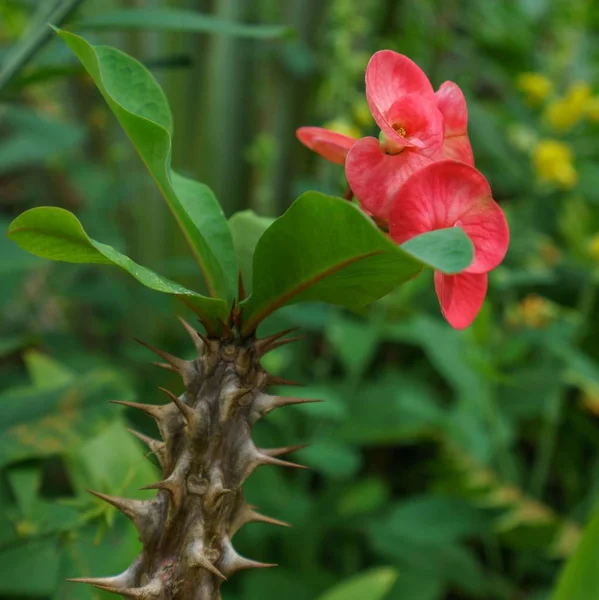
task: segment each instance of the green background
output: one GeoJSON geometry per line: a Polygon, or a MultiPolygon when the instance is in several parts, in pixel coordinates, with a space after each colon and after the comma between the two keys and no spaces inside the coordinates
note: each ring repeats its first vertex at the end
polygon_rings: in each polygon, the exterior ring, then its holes
{"type": "MultiPolygon", "coordinates": [[[[273,413],[256,428],[257,445],[312,444],[290,457],[311,467],[309,472],[260,469],[247,484],[247,498],[265,514],[293,523],[292,531],[254,523],[240,532],[237,545],[248,557],[280,564],[277,569],[243,573],[224,584],[224,600],[473,600],[599,600],[599,520],[592,518],[599,500],[599,357],[596,292],[599,258],[592,241],[599,230],[599,125],[588,117],[563,131],[547,122],[543,106],[532,106],[516,83],[521,72],[542,72],[552,83],[555,97],[563,97],[572,83],[584,81],[599,95],[599,16],[592,0],[308,0],[116,1],[86,0],[62,25],[95,41],[125,50],[146,64],[166,90],[174,114],[173,163],[179,172],[211,185],[227,216],[249,208],[266,217],[279,216],[306,189],[342,196],[346,186],[342,168],[314,156],[295,139],[296,127],[336,122],[366,135],[378,133],[365,114],[363,73],[370,54],[385,47],[410,55],[427,73],[436,87],[449,78],[462,86],[469,105],[469,130],[477,165],[489,181],[510,222],[512,241],[505,263],[491,275],[488,300],[472,329],[456,333],[441,319],[429,271],[360,313],[311,303],[286,307],[263,324],[263,333],[300,325],[307,339],[271,353],[264,362],[272,373],[307,384],[302,394],[328,400],[273,413]],[[552,138],[570,145],[578,182],[567,189],[540,179],[532,158],[539,140],[552,138]],[[563,564],[574,555],[558,591],[554,591],[563,564]],[[194,10],[194,19],[175,11],[194,10]]],[[[137,489],[155,480],[155,468],[126,426],[155,435],[153,423],[105,401],[112,399],[161,402],[158,385],[180,392],[178,379],[151,366],[149,352],[132,342],[135,336],[181,356],[192,357],[192,345],[173,315],[193,315],[172,297],[147,290],[115,268],[52,263],[32,257],[1,236],[0,253],[0,597],[86,600],[111,596],[63,582],[66,577],[114,575],[124,569],[140,549],[133,526],[84,491],[84,487],[141,498],[153,495],[137,489]]],[[[89,233],[180,284],[203,292],[196,267],[156,187],[102,99],[66,46],[57,39],[38,47],[38,34],[61,6],[75,3],[50,0],[5,0],[0,3],[0,74],[29,43],[37,52],[0,90],[0,222],[2,228],[26,209],[48,204],[74,211],[89,233]]]]}

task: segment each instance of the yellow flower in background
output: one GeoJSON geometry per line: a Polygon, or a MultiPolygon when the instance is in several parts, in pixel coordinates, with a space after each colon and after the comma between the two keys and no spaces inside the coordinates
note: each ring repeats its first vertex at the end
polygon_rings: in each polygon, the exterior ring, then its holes
{"type": "Polygon", "coordinates": [[[574,187],[578,180],[578,175],[573,163],[573,153],[568,145],[557,140],[551,139],[546,139],[539,142],[533,150],[533,163],[538,175],[542,180],[558,184],[561,187],[567,189],[574,187]]]}
{"type": "Polygon", "coordinates": [[[548,105],[545,111],[545,118],[549,124],[559,130],[564,131],[570,129],[588,114],[588,108],[592,100],[592,90],[589,84],[585,82],[575,82],[569,89],[565,96],[554,101],[548,105]]]}
{"type": "Polygon", "coordinates": [[[335,119],[328,122],[323,125],[324,128],[334,132],[358,139],[363,136],[359,128],[348,122],[344,120],[340,119],[335,119]]]}
{"type": "Polygon", "coordinates": [[[599,232],[589,239],[588,248],[588,252],[592,259],[599,263],[599,232]]]}
{"type": "Polygon", "coordinates": [[[599,96],[595,96],[590,98],[587,104],[586,109],[586,117],[592,122],[599,123],[599,96]]]}
{"type": "Polygon", "coordinates": [[[520,74],[517,78],[517,86],[526,96],[528,101],[534,105],[540,105],[552,91],[553,87],[552,82],[545,76],[539,73],[530,72],[526,72],[520,74]]]}
{"type": "Polygon", "coordinates": [[[537,294],[532,293],[522,299],[518,306],[517,313],[517,321],[527,327],[537,329],[545,326],[551,322],[556,317],[557,313],[556,307],[547,299],[537,294]]]}

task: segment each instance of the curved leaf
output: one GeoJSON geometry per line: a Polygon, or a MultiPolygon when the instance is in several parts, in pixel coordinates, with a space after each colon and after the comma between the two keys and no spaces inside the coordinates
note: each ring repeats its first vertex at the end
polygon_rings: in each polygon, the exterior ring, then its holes
{"type": "Polygon", "coordinates": [[[193,222],[202,233],[222,268],[230,298],[235,296],[237,289],[237,260],[232,235],[222,208],[212,190],[206,185],[190,179],[171,171],[171,183],[181,203],[193,222]]]}
{"type": "Polygon", "coordinates": [[[153,8],[149,7],[141,9],[127,9],[107,12],[87,18],[75,24],[75,28],[90,29],[145,29],[197,33],[209,33],[257,39],[269,39],[287,37],[293,34],[293,29],[285,25],[251,24],[229,21],[195,11],[172,8],[153,8]]]}
{"type": "Polygon", "coordinates": [[[64,31],[56,30],[83,64],[133,144],[164,197],[202,271],[211,296],[230,300],[234,297],[235,287],[229,289],[228,282],[236,278],[237,272],[225,274],[224,269],[231,266],[230,262],[224,265],[218,260],[232,248],[232,242],[223,231],[227,221],[210,194],[202,193],[195,195],[201,185],[171,173],[170,162],[173,128],[172,117],[166,96],[153,76],[141,63],[116,49],[105,46],[93,46],[81,37],[64,31]],[[219,222],[218,235],[212,235],[204,229],[207,221],[213,224],[219,222]]]}
{"type": "Polygon", "coordinates": [[[423,265],[398,247],[386,236],[354,205],[344,200],[314,192],[307,192],[294,202],[287,212],[268,228],[258,242],[253,261],[253,294],[242,303],[243,331],[247,333],[253,331],[261,321],[275,310],[285,305],[302,301],[317,300],[352,307],[368,304],[378,299],[417,274],[423,265]]]}
{"type": "Polygon", "coordinates": [[[597,558],[599,554],[599,510],[596,510],[592,519],[585,529],[581,540],[573,555],[566,564],[561,573],[554,593],[550,600],[599,600],[599,570],[597,566],[597,558]]]}
{"type": "Polygon", "coordinates": [[[474,248],[472,242],[460,227],[453,227],[428,232],[415,237],[401,245],[401,249],[428,266],[447,274],[453,274],[461,272],[473,262],[474,256],[474,248]]]}
{"type": "Polygon", "coordinates": [[[110,246],[96,241],[89,237],[76,217],[67,210],[54,207],[38,207],[27,211],[16,218],[10,225],[7,235],[22,248],[35,255],[53,260],[74,263],[91,263],[115,265],[126,271],[146,287],[161,292],[179,296],[197,309],[199,313],[209,318],[225,318],[227,314],[227,307],[224,300],[205,297],[163,277],[136,263],[110,246]]]}

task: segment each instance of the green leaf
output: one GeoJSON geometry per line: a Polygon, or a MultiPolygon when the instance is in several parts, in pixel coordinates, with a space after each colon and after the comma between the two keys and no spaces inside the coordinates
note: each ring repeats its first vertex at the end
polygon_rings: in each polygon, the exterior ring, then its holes
{"type": "Polygon", "coordinates": [[[339,515],[345,518],[349,518],[358,515],[373,512],[382,508],[388,502],[390,493],[389,485],[381,478],[372,476],[366,478],[360,479],[352,484],[350,488],[343,492],[339,499],[337,507],[337,511],[339,515]]]}
{"type": "Polygon", "coordinates": [[[0,396],[0,466],[19,460],[69,452],[80,445],[86,438],[101,431],[115,417],[115,408],[107,403],[109,399],[132,399],[131,393],[125,382],[111,370],[96,370],[77,378],[74,383],[55,388],[43,390],[35,387],[7,391],[0,396]]]}
{"type": "Polygon", "coordinates": [[[122,496],[152,497],[152,493],[138,491],[142,487],[159,476],[157,469],[147,457],[147,447],[137,442],[127,429],[121,418],[117,418],[98,435],[84,442],[76,451],[71,453],[70,464],[74,486],[81,492],[88,488],[122,496]]]}
{"type": "Polygon", "coordinates": [[[76,535],[63,536],[63,560],[55,591],[51,598],[55,600],[108,600],[119,597],[107,593],[92,591],[91,586],[77,586],[65,579],[79,577],[94,577],[99,575],[98,567],[101,567],[101,574],[109,574],[122,572],[124,566],[132,563],[141,550],[137,532],[131,522],[125,516],[119,516],[115,521],[114,525],[108,529],[104,535],[98,536],[98,524],[91,524],[78,530],[76,535]]]}
{"type": "Polygon", "coordinates": [[[427,265],[446,274],[454,274],[462,271],[472,263],[474,258],[474,248],[470,239],[460,227],[452,227],[428,232],[415,237],[401,245],[402,250],[427,265]]]}
{"type": "Polygon", "coordinates": [[[181,203],[195,225],[202,232],[207,243],[210,247],[223,269],[229,294],[228,298],[234,298],[237,292],[237,275],[238,269],[235,249],[231,232],[222,209],[212,190],[204,184],[200,183],[171,171],[171,179],[172,185],[181,203]]]}
{"type": "Polygon", "coordinates": [[[387,567],[383,567],[364,572],[345,581],[337,585],[318,598],[318,600],[383,600],[386,596],[397,578],[398,574],[395,569],[387,567]]]}
{"type": "Polygon", "coordinates": [[[26,468],[16,468],[8,470],[8,479],[20,510],[25,515],[29,514],[36,499],[38,489],[40,484],[41,474],[39,468],[24,467],[26,468]]]}
{"type": "Polygon", "coordinates": [[[235,250],[240,271],[242,275],[246,293],[250,293],[252,289],[253,256],[258,242],[265,230],[273,223],[274,219],[270,217],[263,217],[258,215],[251,210],[246,210],[234,214],[229,220],[229,225],[233,238],[235,250]]]}
{"type": "Polygon", "coordinates": [[[131,141],[163,195],[169,208],[189,245],[206,281],[211,296],[232,301],[234,291],[228,288],[228,283],[237,273],[224,275],[225,266],[219,262],[224,250],[212,248],[210,244],[216,238],[222,240],[222,225],[218,225],[220,233],[207,239],[207,232],[199,230],[207,222],[214,223],[225,219],[220,209],[207,194],[200,193],[196,200],[192,197],[199,190],[183,178],[171,172],[170,161],[172,146],[173,125],[171,112],[165,94],[151,73],[140,63],[131,57],[111,47],[90,45],[85,39],[68,32],[56,30],[83,64],[131,141]],[[194,200],[199,204],[190,214],[188,209],[194,200]]]}
{"type": "Polygon", "coordinates": [[[597,557],[599,553],[599,510],[596,510],[592,519],[585,529],[583,536],[577,548],[560,573],[552,600],[599,600],[599,569],[597,569],[597,557]]]}
{"type": "Polygon", "coordinates": [[[387,294],[398,285],[412,278],[422,269],[422,264],[399,248],[386,236],[354,205],[344,200],[314,192],[307,192],[294,202],[287,212],[268,228],[258,242],[253,260],[253,294],[242,304],[244,333],[253,331],[264,318],[280,307],[297,302],[317,300],[352,307],[368,304],[387,294]]]}
{"type": "Polygon", "coordinates": [[[357,449],[349,445],[330,440],[317,440],[313,444],[297,453],[300,461],[311,467],[316,471],[325,475],[331,479],[335,479],[339,480],[350,479],[355,476],[361,466],[362,458],[357,449]]]}
{"type": "Polygon", "coordinates": [[[2,565],[2,577],[0,577],[0,594],[9,596],[46,597],[52,592],[57,581],[61,558],[61,554],[58,550],[57,541],[50,539],[40,541],[30,541],[4,549],[0,553],[0,561],[2,565]]]}
{"type": "Polygon", "coordinates": [[[222,300],[205,297],[163,277],[136,263],[110,246],[96,241],[89,237],[76,217],[68,211],[54,207],[38,207],[24,212],[11,223],[7,235],[26,251],[41,257],[71,263],[105,264],[117,266],[126,271],[145,286],[157,291],[175,295],[184,299],[197,308],[200,313],[209,317],[225,318],[227,313],[226,303],[222,300]]]}
{"type": "Polygon", "coordinates": [[[24,361],[33,385],[39,389],[50,389],[63,386],[72,382],[76,376],[74,372],[66,366],[46,355],[36,350],[29,350],[23,354],[24,361]]]}
{"type": "Polygon", "coordinates": [[[189,10],[170,8],[146,8],[142,9],[128,9],[108,12],[97,15],[76,23],[74,27],[82,29],[148,29],[164,31],[191,32],[190,33],[200,32],[259,39],[270,39],[288,37],[293,33],[293,29],[285,25],[250,24],[228,21],[189,10]]]}

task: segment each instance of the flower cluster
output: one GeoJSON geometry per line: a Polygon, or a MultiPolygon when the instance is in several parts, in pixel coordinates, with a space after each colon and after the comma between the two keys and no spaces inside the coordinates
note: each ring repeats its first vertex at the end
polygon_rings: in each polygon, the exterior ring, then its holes
{"type": "MultiPolygon", "coordinates": [[[[555,89],[551,81],[542,73],[526,72],[519,75],[516,80],[516,85],[522,91],[529,105],[542,108],[542,126],[549,129],[551,136],[567,134],[579,124],[599,122],[599,95],[594,94],[591,86],[586,81],[576,81],[561,93],[555,89]]],[[[532,152],[532,163],[540,180],[566,190],[574,188],[579,183],[572,147],[567,143],[553,137],[542,137],[544,138],[530,144],[532,152]]]]}
{"type": "Polygon", "coordinates": [[[316,127],[302,127],[296,132],[300,141],[330,161],[344,165],[349,186],[362,208],[399,245],[418,235],[434,230],[451,227],[461,227],[471,240],[475,251],[474,261],[464,272],[453,275],[435,272],[435,287],[444,316],[453,327],[461,329],[469,326],[481,308],[487,289],[487,274],[503,260],[508,247],[509,231],[503,212],[493,199],[490,187],[483,175],[474,168],[474,160],[467,132],[467,109],[464,95],[455,83],[447,81],[435,92],[425,73],[407,57],[389,50],[382,50],[372,56],[366,70],[366,98],[373,117],[381,131],[378,138],[366,137],[359,139],[316,127]]]}
{"type": "Polygon", "coordinates": [[[532,157],[534,166],[540,179],[547,182],[554,183],[564,189],[569,189],[575,186],[578,181],[578,174],[574,166],[573,152],[568,144],[554,139],[543,139],[538,142],[534,148],[532,157]]]}

